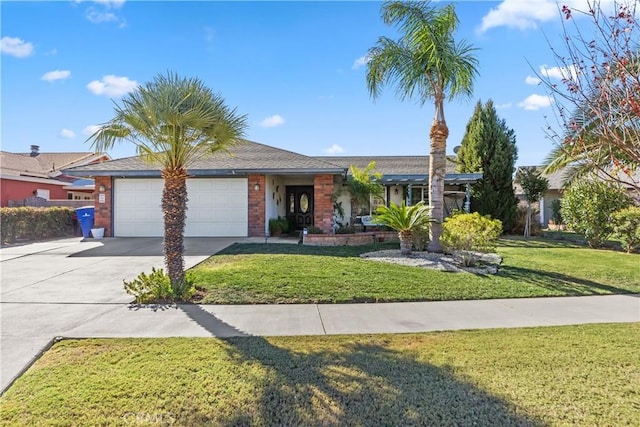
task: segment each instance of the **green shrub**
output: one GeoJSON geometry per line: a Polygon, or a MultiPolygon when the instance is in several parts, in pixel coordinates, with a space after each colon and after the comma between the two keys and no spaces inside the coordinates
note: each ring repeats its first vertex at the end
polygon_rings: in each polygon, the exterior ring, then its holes
{"type": "Polygon", "coordinates": [[[356,232],[354,227],[350,226],[338,226],[335,230],[335,234],[353,234],[356,232]]]}
{"type": "Polygon", "coordinates": [[[479,257],[473,252],[489,252],[495,248],[495,244],[502,231],[502,224],[500,220],[496,219],[492,219],[488,216],[483,216],[476,212],[472,213],[459,214],[446,218],[443,227],[443,233],[440,239],[441,243],[446,250],[452,252],[457,259],[465,266],[472,265],[478,261],[479,257]]]}
{"type": "Polygon", "coordinates": [[[307,228],[306,226],[307,234],[324,234],[323,230],[315,226],[308,226],[307,228]]]}
{"type": "Polygon", "coordinates": [[[373,222],[390,228],[398,232],[402,255],[410,255],[414,242],[414,233],[420,229],[419,233],[428,233],[430,225],[433,221],[430,215],[430,208],[422,201],[411,206],[407,206],[404,201],[399,205],[391,202],[389,206],[380,206],[377,210],[373,222]]]}
{"type": "Polygon", "coordinates": [[[19,207],[17,208],[0,208],[0,219],[1,225],[0,230],[2,243],[12,243],[19,239],[22,240],[36,240],[57,237],[69,236],[73,234],[73,221],[75,218],[75,210],[67,207],[19,207]]]}
{"type": "Polygon", "coordinates": [[[555,223],[553,224],[559,225],[563,224],[563,220],[561,210],[561,204],[560,199],[554,199],[551,203],[551,212],[552,210],[551,220],[555,223]]]}
{"type": "Polygon", "coordinates": [[[141,273],[133,280],[128,282],[123,280],[126,293],[135,297],[135,302],[140,304],[149,303],[161,303],[188,300],[195,292],[194,281],[189,273],[185,278],[185,284],[182,288],[181,294],[175,294],[172,288],[169,277],[162,269],[152,268],[151,274],[141,273]]]}
{"type": "Polygon", "coordinates": [[[625,208],[631,205],[632,201],[623,189],[612,184],[597,180],[595,181],[584,181],[574,184],[567,189],[561,202],[561,212],[566,224],[569,229],[583,236],[591,248],[598,248],[613,232],[613,225],[611,221],[611,216],[614,212],[625,208]]]}
{"type": "Polygon", "coordinates": [[[620,210],[611,215],[611,219],[613,225],[614,235],[621,240],[623,246],[627,253],[631,253],[636,248],[640,246],[640,207],[632,206],[625,209],[620,210]]]}

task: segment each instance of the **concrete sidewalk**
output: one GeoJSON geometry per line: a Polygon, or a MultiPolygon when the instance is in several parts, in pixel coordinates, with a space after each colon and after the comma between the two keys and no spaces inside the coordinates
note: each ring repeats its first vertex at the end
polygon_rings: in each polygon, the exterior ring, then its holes
{"type": "MultiPolygon", "coordinates": [[[[220,337],[254,335],[313,335],[422,332],[448,330],[520,327],[640,321],[640,295],[623,295],[436,302],[318,305],[208,305],[142,306],[130,305],[131,298],[123,291],[122,280],[135,277],[139,272],[162,266],[161,239],[114,239],[102,242],[81,242],[77,239],[65,239],[59,241],[0,249],[2,276],[0,386],[3,392],[55,337],[220,337]]],[[[187,239],[185,246],[187,267],[192,266],[232,243],[234,239],[187,239]]]]}

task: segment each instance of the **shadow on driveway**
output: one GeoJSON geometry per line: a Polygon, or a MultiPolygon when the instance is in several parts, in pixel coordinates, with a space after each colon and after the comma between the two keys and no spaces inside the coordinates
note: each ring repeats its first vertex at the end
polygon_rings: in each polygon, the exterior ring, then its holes
{"type": "MultiPolygon", "coordinates": [[[[100,246],[81,251],[70,255],[70,257],[105,257],[128,256],[163,256],[163,238],[159,237],[140,237],[122,238],[108,238],[91,241],[101,243],[100,246]]],[[[184,240],[185,256],[207,256],[212,255],[243,238],[223,238],[191,237],[184,240]]]]}

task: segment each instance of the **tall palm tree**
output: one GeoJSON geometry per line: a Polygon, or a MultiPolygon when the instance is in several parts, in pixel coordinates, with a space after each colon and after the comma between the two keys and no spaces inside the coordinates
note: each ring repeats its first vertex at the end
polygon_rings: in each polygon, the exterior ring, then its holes
{"type": "Polygon", "coordinates": [[[160,167],[164,183],[161,203],[164,219],[164,254],[167,271],[175,297],[180,298],[185,287],[184,258],[184,233],[187,205],[186,180],[188,176],[187,168],[196,159],[205,154],[227,149],[242,137],[246,128],[246,116],[237,114],[235,109],[228,108],[220,94],[215,94],[197,78],[182,78],[172,72],[156,77],[122,99],[121,105],[116,104],[114,118],[104,124],[87,140],[92,140],[92,146],[98,151],[105,151],[111,148],[118,142],[128,142],[135,145],[138,154],[150,163],[160,167]]]}
{"type": "Polygon", "coordinates": [[[380,95],[384,85],[393,82],[397,84],[397,94],[401,100],[417,96],[421,104],[433,99],[435,110],[434,118],[430,131],[429,196],[432,217],[436,221],[430,228],[431,241],[428,250],[442,252],[439,239],[442,232],[446,151],[446,141],[449,132],[444,116],[444,101],[461,95],[472,96],[473,81],[477,73],[478,61],[474,54],[475,49],[465,41],[456,42],[453,36],[459,22],[453,5],[448,5],[441,8],[432,7],[429,1],[421,2],[410,2],[392,1],[382,4],[382,19],[386,24],[398,26],[401,33],[399,40],[395,41],[385,37],[380,37],[376,46],[368,50],[367,85],[371,96],[375,99],[380,95]]]}

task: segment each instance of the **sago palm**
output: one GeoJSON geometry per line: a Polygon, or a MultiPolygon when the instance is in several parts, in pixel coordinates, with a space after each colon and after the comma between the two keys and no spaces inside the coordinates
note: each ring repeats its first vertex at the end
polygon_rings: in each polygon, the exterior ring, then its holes
{"type": "Polygon", "coordinates": [[[390,203],[389,207],[385,206],[380,206],[377,210],[374,222],[389,227],[398,232],[401,248],[402,255],[410,255],[412,250],[413,236],[413,232],[422,229],[428,229],[430,225],[433,221],[430,215],[430,208],[421,201],[415,205],[407,207],[404,201],[399,206],[392,202],[390,203]]]}
{"type": "Polygon", "coordinates": [[[188,175],[187,169],[192,162],[204,154],[227,149],[242,137],[246,128],[246,117],[229,108],[220,94],[215,94],[197,78],[182,78],[172,72],[165,75],[160,75],[123,98],[120,105],[116,104],[114,118],[103,124],[89,139],[96,151],[105,151],[111,148],[118,142],[127,142],[135,145],[138,154],[151,164],[159,166],[164,183],[161,204],[164,220],[164,249],[165,263],[175,297],[180,299],[184,289],[184,233],[187,205],[187,195],[186,182],[188,175]]]}
{"type": "Polygon", "coordinates": [[[432,7],[430,2],[407,2],[393,1],[384,3],[382,7],[382,19],[386,24],[398,26],[401,34],[399,40],[395,41],[385,37],[380,37],[376,45],[368,51],[367,78],[367,85],[372,98],[380,96],[383,85],[393,82],[397,84],[397,93],[401,100],[417,96],[422,105],[428,100],[434,101],[435,112],[430,131],[429,200],[432,210],[431,214],[436,221],[431,227],[431,239],[429,250],[442,252],[439,238],[442,233],[444,194],[444,183],[446,164],[446,141],[449,132],[444,116],[444,101],[462,95],[471,96],[473,88],[473,81],[477,73],[478,60],[473,53],[475,49],[465,41],[456,42],[453,36],[459,23],[453,4],[438,8],[432,7]]]}

